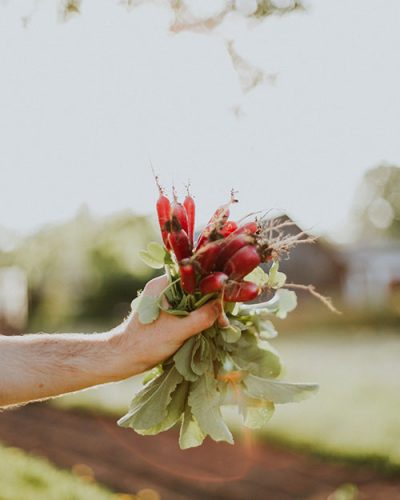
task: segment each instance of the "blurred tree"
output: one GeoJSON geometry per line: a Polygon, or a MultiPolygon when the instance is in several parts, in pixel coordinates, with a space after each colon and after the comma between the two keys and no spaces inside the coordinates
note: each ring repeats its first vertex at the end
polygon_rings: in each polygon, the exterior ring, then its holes
{"type": "Polygon", "coordinates": [[[87,322],[94,326],[108,327],[127,313],[131,300],[136,297],[137,290],[143,287],[144,283],[155,274],[138,259],[138,252],[150,239],[157,239],[152,222],[149,218],[136,216],[127,211],[104,219],[94,218],[84,206],[73,220],[57,225],[47,227],[26,238],[13,250],[0,253],[0,267],[4,265],[17,265],[24,270],[28,278],[29,294],[29,329],[54,330],[67,328],[77,323],[87,322]]]}
{"type": "MultiPolygon", "coordinates": [[[[171,25],[171,31],[177,32],[186,30],[201,31],[211,31],[221,24],[230,13],[234,12],[242,16],[257,19],[261,19],[274,14],[283,14],[297,10],[304,10],[303,3],[301,0],[210,0],[208,1],[202,0],[121,0],[121,4],[131,9],[147,3],[159,4],[169,6],[173,14],[173,19],[171,25]]],[[[83,0],[59,0],[59,12],[62,19],[67,20],[81,12],[83,0]]]]}
{"type": "Polygon", "coordinates": [[[400,239],[400,168],[392,165],[383,164],[367,171],[361,183],[356,192],[355,201],[353,209],[353,222],[355,226],[355,234],[360,239],[378,238],[391,239],[400,239]]]}

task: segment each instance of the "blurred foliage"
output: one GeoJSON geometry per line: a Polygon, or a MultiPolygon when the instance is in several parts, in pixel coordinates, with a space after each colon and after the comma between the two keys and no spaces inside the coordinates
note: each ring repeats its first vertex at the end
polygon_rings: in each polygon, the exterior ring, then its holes
{"type": "MultiPolygon", "coordinates": [[[[301,0],[229,0],[213,3],[211,0],[206,8],[200,9],[196,6],[196,2],[188,0],[165,0],[160,3],[169,6],[173,14],[173,21],[171,25],[171,31],[196,30],[210,31],[217,27],[230,13],[235,12],[243,16],[261,19],[274,14],[285,14],[297,10],[305,10],[301,0]]],[[[82,5],[82,0],[59,0],[59,7],[60,18],[68,21],[71,17],[81,13],[82,5]]],[[[120,4],[124,5],[128,8],[135,8],[146,3],[160,4],[159,0],[121,0],[120,4]]]]}
{"type": "Polygon", "coordinates": [[[0,446],[0,474],[1,480],[0,499],[5,500],[85,500],[118,500],[118,496],[95,484],[89,484],[82,479],[69,472],[58,470],[44,459],[31,456],[15,448],[5,448],[0,446]]]}
{"type": "Polygon", "coordinates": [[[400,239],[400,168],[396,166],[384,164],[367,171],[356,193],[355,201],[353,209],[353,221],[354,225],[357,229],[359,238],[364,240],[373,239],[400,239]]]}
{"type": "Polygon", "coordinates": [[[108,327],[121,320],[129,310],[130,303],[137,293],[154,274],[139,260],[138,253],[150,240],[158,239],[150,218],[135,216],[128,212],[101,219],[92,216],[84,207],[73,220],[43,229],[22,240],[16,249],[10,252],[0,253],[0,265],[18,265],[27,273],[29,287],[29,329],[52,330],[69,328],[75,324],[108,327]]]}
{"type": "Polygon", "coordinates": [[[356,500],[358,497],[358,489],[354,484],[346,483],[341,486],[330,495],[327,500],[356,500]]]}

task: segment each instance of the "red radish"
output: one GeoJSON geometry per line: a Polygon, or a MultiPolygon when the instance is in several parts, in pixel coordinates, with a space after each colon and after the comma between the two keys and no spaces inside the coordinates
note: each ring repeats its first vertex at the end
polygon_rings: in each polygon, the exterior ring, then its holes
{"type": "Polygon", "coordinates": [[[178,221],[180,228],[184,230],[187,235],[188,233],[188,221],[186,211],[183,205],[176,201],[172,204],[172,208],[171,212],[172,218],[175,218],[177,222],[178,221]]]}
{"type": "Polygon", "coordinates": [[[221,272],[214,272],[201,280],[199,286],[201,293],[204,295],[211,293],[218,292],[222,289],[225,283],[228,279],[227,275],[221,272]]]}
{"type": "MultiPolygon", "coordinates": [[[[190,257],[192,252],[192,248],[187,234],[183,229],[175,229],[173,227],[169,235],[169,242],[175,254],[177,261],[179,262],[184,259],[190,257]]],[[[174,227],[174,221],[172,225],[174,227]]],[[[173,221],[176,219],[174,217],[173,221]]]]}
{"type": "Polygon", "coordinates": [[[156,206],[157,213],[158,215],[158,219],[161,231],[164,244],[169,251],[170,248],[168,238],[168,233],[167,226],[170,219],[171,207],[168,197],[164,195],[161,187],[159,187],[160,191],[160,195],[157,201],[156,206]]]}
{"type": "Polygon", "coordinates": [[[261,290],[255,283],[243,281],[244,282],[228,282],[225,288],[224,293],[224,300],[227,302],[245,302],[253,300],[259,295],[261,290]]]}
{"type": "Polygon", "coordinates": [[[216,241],[207,244],[200,249],[196,255],[195,259],[199,266],[200,270],[203,275],[208,273],[212,271],[215,267],[216,261],[221,250],[221,245],[220,241],[216,241]]]}
{"type": "Polygon", "coordinates": [[[237,251],[246,246],[253,243],[253,238],[245,234],[240,234],[236,236],[236,232],[229,237],[221,243],[221,250],[217,260],[217,269],[222,269],[226,263],[237,251]]]}
{"type": "Polygon", "coordinates": [[[234,232],[235,236],[237,234],[255,234],[258,230],[259,229],[258,224],[254,221],[245,224],[237,228],[234,232]]]}
{"type": "Polygon", "coordinates": [[[227,221],[222,228],[220,232],[224,238],[231,234],[232,233],[237,230],[238,226],[237,226],[236,222],[232,221],[227,221]]]}
{"type": "Polygon", "coordinates": [[[260,256],[255,246],[248,245],[235,252],[226,263],[223,269],[224,273],[228,275],[232,280],[240,280],[252,271],[256,267],[260,264],[261,260],[260,256]]]}
{"type": "Polygon", "coordinates": [[[180,270],[181,284],[183,289],[186,293],[193,294],[196,288],[196,278],[194,266],[189,262],[185,262],[180,264],[179,268],[180,270]]]}
{"type": "Polygon", "coordinates": [[[210,234],[213,230],[217,228],[218,224],[223,225],[228,220],[230,213],[230,205],[237,202],[234,196],[234,192],[232,190],[231,195],[229,202],[221,206],[215,211],[213,215],[210,219],[205,228],[199,237],[197,241],[195,249],[196,251],[203,246],[206,242],[210,234]]]}
{"type": "Polygon", "coordinates": [[[197,240],[195,248],[195,251],[197,251],[201,248],[207,243],[210,231],[208,233],[207,229],[209,228],[206,228],[200,235],[197,240]]]}
{"type": "Polygon", "coordinates": [[[188,224],[188,236],[193,246],[194,237],[195,217],[195,204],[194,200],[190,194],[188,188],[188,193],[184,200],[183,205],[186,211],[188,224]]]}

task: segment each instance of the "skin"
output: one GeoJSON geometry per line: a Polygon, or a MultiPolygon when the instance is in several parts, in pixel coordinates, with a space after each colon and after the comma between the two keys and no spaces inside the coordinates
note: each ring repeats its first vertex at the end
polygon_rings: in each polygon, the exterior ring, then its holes
{"type": "MultiPolygon", "coordinates": [[[[217,320],[223,323],[220,302],[214,301],[193,312],[189,316],[181,318],[162,312],[157,320],[150,324],[142,325],[135,314],[131,314],[123,323],[109,332],[89,334],[30,334],[19,336],[0,336],[0,407],[4,408],[33,401],[42,400],[105,383],[119,381],[148,370],[169,357],[189,338],[209,327],[217,320]]],[[[158,296],[168,283],[164,276],[150,281],[142,293],[152,296],[158,296]]]]}

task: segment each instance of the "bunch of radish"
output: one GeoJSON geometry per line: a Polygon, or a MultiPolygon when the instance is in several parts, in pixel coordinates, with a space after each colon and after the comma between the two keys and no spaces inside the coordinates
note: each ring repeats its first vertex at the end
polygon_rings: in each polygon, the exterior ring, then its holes
{"type": "Polygon", "coordinates": [[[163,241],[166,249],[173,254],[175,262],[178,266],[182,290],[187,294],[196,295],[221,294],[225,302],[245,302],[255,300],[262,291],[261,287],[250,281],[243,280],[246,276],[262,262],[270,261],[278,254],[265,238],[262,221],[258,222],[254,220],[249,222],[237,223],[230,219],[230,206],[236,202],[233,192],[228,203],[222,205],[214,213],[195,242],[194,238],[195,216],[195,202],[189,191],[182,204],[179,202],[174,189],[172,204],[161,187],[156,207],[163,241]]]}
{"type": "Polygon", "coordinates": [[[195,241],[195,203],[189,192],[181,204],[174,189],[171,201],[159,185],[159,197],[156,205],[163,245],[153,242],[139,255],[151,267],[165,269],[169,283],[159,298],[141,294],[131,306],[141,323],[149,323],[156,320],[161,310],[179,316],[184,316],[208,301],[219,298],[221,302],[221,314],[217,323],[188,340],[168,359],[147,374],[144,388],[135,395],[127,414],[118,421],[119,425],[132,428],[141,435],[159,434],[180,422],[179,445],[183,449],[201,445],[206,436],[218,441],[233,443],[233,437],[221,411],[222,406],[235,405],[242,417],[244,425],[253,428],[261,427],[272,416],[275,404],[288,403],[304,399],[317,390],[315,384],[292,384],[275,380],[281,372],[280,357],[268,341],[278,335],[270,318],[275,317],[282,319],[297,306],[295,292],[286,289],[286,276],[278,270],[280,257],[287,255],[291,247],[307,240],[301,232],[297,235],[286,234],[284,230],[292,222],[282,219],[258,219],[235,222],[230,217],[231,206],[236,202],[233,192],[228,202],[217,209],[195,241]],[[253,303],[264,292],[269,292],[270,301],[253,303]],[[263,263],[268,263],[265,270],[259,266],[263,263]]]}

